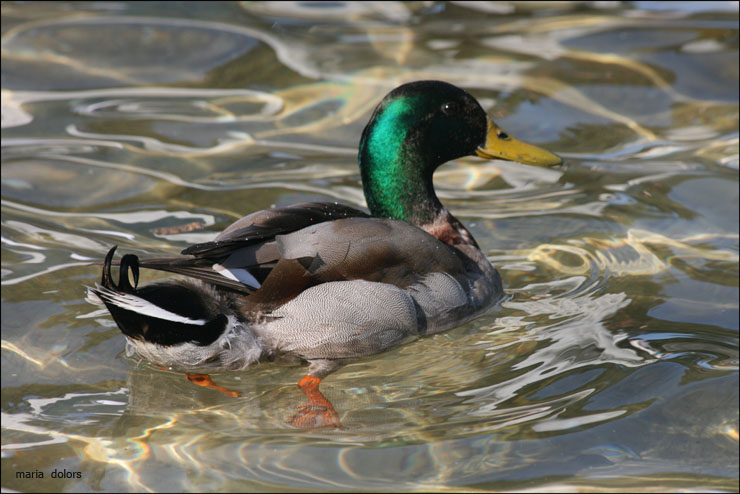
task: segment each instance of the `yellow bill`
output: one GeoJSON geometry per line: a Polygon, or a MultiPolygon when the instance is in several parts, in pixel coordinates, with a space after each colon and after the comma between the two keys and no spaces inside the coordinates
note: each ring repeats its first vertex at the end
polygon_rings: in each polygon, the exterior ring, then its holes
{"type": "Polygon", "coordinates": [[[562,159],[558,156],[546,150],[519,140],[509,135],[499,127],[489,118],[488,121],[488,130],[485,145],[480,147],[476,150],[476,154],[482,158],[510,160],[529,165],[544,166],[555,166],[562,163],[562,159]]]}

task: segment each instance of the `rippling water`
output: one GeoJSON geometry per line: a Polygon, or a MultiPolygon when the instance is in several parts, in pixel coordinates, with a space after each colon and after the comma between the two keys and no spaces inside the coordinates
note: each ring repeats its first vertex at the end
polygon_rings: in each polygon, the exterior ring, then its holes
{"type": "Polygon", "coordinates": [[[36,3],[2,3],[2,486],[20,491],[111,491],[357,489],[382,490],[738,490],[738,2],[664,3],[450,2],[36,3]],[[344,429],[300,431],[285,424],[303,398],[295,384],[306,369],[267,363],[245,371],[213,375],[219,384],[242,392],[239,399],[192,385],[182,376],[124,356],[124,340],[109,316],[84,302],[84,287],[99,279],[99,269],[86,262],[101,259],[112,244],[140,256],[174,255],[190,243],[207,241],[237,217],[255,210],[309,200],[333,200],[364,207],[356,160],[358,138],[375,104],[401,81],[441,78],[470,90],[506,131],[564,155],[566,165],[552,170],[469,158],[443,166],[434,177],[440,198],[472,231],[503,276],[508,298],[484,316],[461,327],[346,365],[321,386],[340,414],[344,429]]]}

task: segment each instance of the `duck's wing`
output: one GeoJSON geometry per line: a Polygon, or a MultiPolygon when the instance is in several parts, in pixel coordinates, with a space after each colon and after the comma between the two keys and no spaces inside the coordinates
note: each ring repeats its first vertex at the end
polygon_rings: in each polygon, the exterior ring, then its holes
{"type": "Polygon", "coordinates": [[[384,283],[404,289],[432,273],[445,273],[460,281],[464,281],[471,266],[458,251],[418,228],[402,221],[368,217],[355,217],[313,225],[289,234],[277,236],[269,246],[272,251],[269,257],[277,259],[257,291],[246,299],[246,304],[257,304],[256,309],[270,310],[294,298],[307,288],[327,282],[361,280],[384,283]]]}
{"type": "Polygon", "coordinates": [[[192,278],[199,279],[221,288],[245,294],[252,293],[255,289],[254,285],[246,284],[242,281],[232,279],[223,275],[218,271],[214,269],[214,265],[218,262],[208,258],[180,257],[139,259],[136,255],[137,260],[136,263],[139,267],[163,271],[186,276],[192,278]]]}
{"type": "Polygon", "coordinates": [[[243,246],[252,245],[271,239],[278,235],[288,234],[318,223],[353,217],[370,217],[366,212],[338,203],[311,202],[286,207],[267,209],[256,212],[242,218],[228,227],[212,241],[194,245],[182,251],[182,254],[200,257],[212,257],[224,253],[229,253],[243,246]]]}
{"type": "Polygon", "coordinates": [[[313,225],[344,218],[358,217],[367,218],[368,214],[360,210],[337,203],[311,202],[287,207],[275,208],[259,211],[242,218],[231,225],[213,241],[193,245],[182,251],[183,257],[137,259],[139,267],[164,271],[199,279],[218,287],[245,294],[253,293],[270,272],[280,257],[275,241],[275,236],[288,234],[313,225]]]}
{"type": "Polygon", "coordinates": [[[302,205],[261,211],[248,216],[233,224],[213,241],[195,245],[184,250],[182,258],[141,259],[131,256],[130,265],[171,272],[202,280],[216,287],[248,295],[243,300],[255,310],[271,310],[291,300],[309,287],[333,281],[361,280],[384,283],[405,288],[431,273],[446,273],[463,283],[470,267],[460,252],[418,228],[402,221],[371,217],[359,210],[332,203],[311,203],[302,205]]]}

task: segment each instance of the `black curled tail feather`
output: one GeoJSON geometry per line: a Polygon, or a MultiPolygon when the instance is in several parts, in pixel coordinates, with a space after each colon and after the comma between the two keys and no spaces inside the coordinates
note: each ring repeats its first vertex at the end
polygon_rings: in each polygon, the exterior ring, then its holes
{"type": "Polygon", "coordinates": [[[103,265],[101,281],[101,285],[112,290],[124,293],[135,294],[138,285],[139,273],[139,261],[137,256],[132,254],[127,254],[122,257],[119,264],[119,279],[118,284],[114,284],[111,271],[112,260],[118,245],[114,245],[106,255],[103,265]],[[134,279],[133,287],[130,283],[128,273],[130,268],[134,279]]]}
{"type": "Polygon", "coordinates": [[[111,265],[112,259],[117,248],[117,245],[115,245],[107,252],[104,262],[102,272],[101,285],[107,288],[116,290],[117,286],[113,283],[111,273],[111,265]]]}
{"type": "Polygon", "coordinates": [[[138,257],[132,254],[127,254],[122,257],[119,266],[119,289],[128,293],[135,293],[139,277],[139,264],[138,257]],[[131,270],[135,284],[132,286],[129,281],[128,272],[129,267],[131,270]]]}

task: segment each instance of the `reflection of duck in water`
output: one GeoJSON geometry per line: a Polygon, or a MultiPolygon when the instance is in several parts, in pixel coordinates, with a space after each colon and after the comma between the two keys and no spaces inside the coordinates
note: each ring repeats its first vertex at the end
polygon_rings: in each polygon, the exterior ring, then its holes
{"type": "MultiPolygon", "coordinates": [[[[514,139],[493,123],[470,94],[452,85],[432,80],[404,84],[388,94],[377,107],[360,139],[359,160],[364,193],[372,215],[338,203],[310,203],[255,212],[235,222],[213,241],[185,248],[182,258],[140,260],[132,254],[122,256],[118,284],[112,280],[111,265],[115,247],[106,256],[101,284],[90,290],[109,310],[134,352],[155,363],[182,369],[242,369],[259,360],[285,357],[309,361],[308,373],[298,384],[310,401],[290,422],[298,426],[340,426],[337,413],[317,388],[322,379],[344,360],[379,353],[409,338],[444,331],[468,319],[496,301],[503,293],[499,274],[479,248],[471,233],[439,202],[432,184],[433,171],[442,163],[467,155],[512,160],[535,165],[557,165],[562,161],[554,154],[514,139]],[[138,286],[139,266],[182,274],[188,278],[138,286]],[[128,280],[131,269],[134,285],[128,280]]],[[[188,375],[197,384],[219,388],[205,375],[188,375]]]]}

